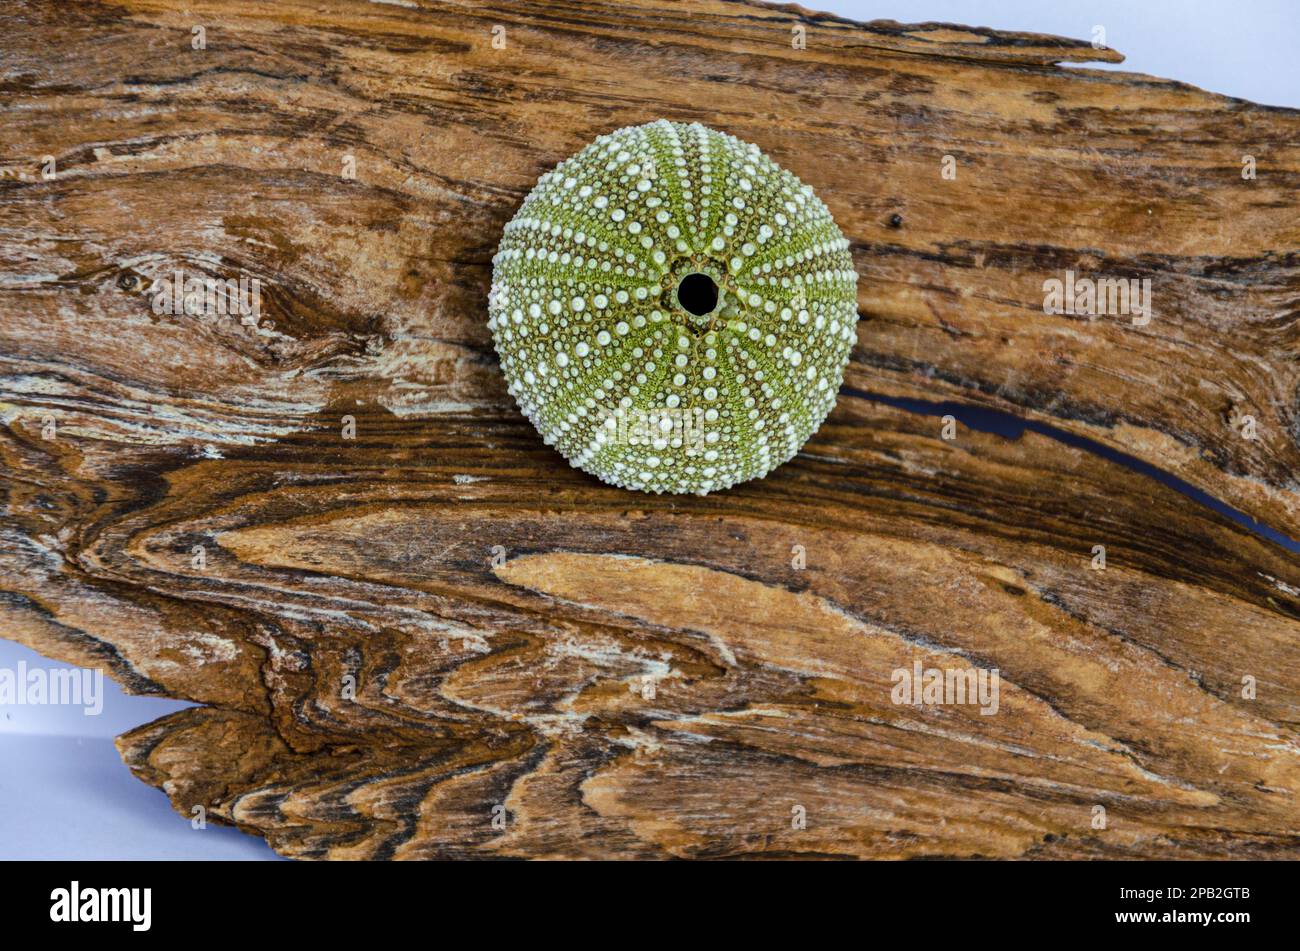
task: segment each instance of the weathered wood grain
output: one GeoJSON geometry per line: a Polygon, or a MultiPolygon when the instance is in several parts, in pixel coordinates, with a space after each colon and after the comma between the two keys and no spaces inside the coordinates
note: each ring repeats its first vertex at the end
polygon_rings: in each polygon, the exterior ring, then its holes
{"type": "Polygon", "coordinates": [[[1171,81],[1054,64],[1120,58],[1073,41],[939,25],[855,24],[796,8],[740,3],[204,3],[20,1],[0,11],[0,412],[2,633],[56,658],[105,667],[128,688],[203,703],[122,737],[125,761],[187,814],[196,803],[297,857],[1132,856],[1300,856],[1300,571],[1291,552],[1129,467],[1041,435],[940,434],[939,421],[864,398],[869,394],[997,408],[1086,437],[1178,477],[1297,539],[1300,114],[1212,95],[1171,81]],[[799,456],[764,480],[704,498],[649,497],[597,484],[547,449],[507,398],[484,321],[491,256],[501,229],[538,175],[603,131],[660,117],[702,121],[754,142],[818,190],[853,244],[863,320],[841,405],[799,456]],[[261,321],[154,314],[146,288],[175,269],[263,282],[261,321]],[[1153,320],[1043,314],[1043,281],[1065,273],[1152,279],[1153,320]],[[913,664],[998,668],[1001,710],[893,704],[891,672],[913,664]],[[1091,570],[1093,545],[1106,546],[1106,570],[1091,570]]]}

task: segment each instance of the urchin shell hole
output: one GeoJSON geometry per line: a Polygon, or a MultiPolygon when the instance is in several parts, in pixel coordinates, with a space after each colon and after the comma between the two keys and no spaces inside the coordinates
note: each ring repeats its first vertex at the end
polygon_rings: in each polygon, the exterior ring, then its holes
{"type": "Polygon", "coordinates": [[[718,306],[718,285],[709,275],[696,272],[684,276],[677,289],[678,302],[692,315],[701,316],[709,314],[718,306]]]}

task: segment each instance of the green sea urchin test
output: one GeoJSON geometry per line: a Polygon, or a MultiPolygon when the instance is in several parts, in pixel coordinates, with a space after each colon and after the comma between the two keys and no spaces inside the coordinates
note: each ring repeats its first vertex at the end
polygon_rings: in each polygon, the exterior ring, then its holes
{"type": "Polygon", "coordinates": [[[574,465],[614,485],[646,491],[701,494],[765,475],[794,455],[832,410],[855,336],[857,280],[847,242],[812,189],[767,158],[756,146],[699,125],[660,121],[606,134],[541,178],[507,226],[494,261],[489,324],[512,396],[543,437],[574,465]]]}

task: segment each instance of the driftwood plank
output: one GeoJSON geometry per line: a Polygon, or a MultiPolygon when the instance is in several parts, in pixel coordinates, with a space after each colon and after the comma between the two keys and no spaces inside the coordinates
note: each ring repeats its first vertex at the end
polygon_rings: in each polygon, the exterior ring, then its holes
{"type": "Polygon", "coordinates": [[[4,143],[0,148],[1,633],[57,658],[106,668],[129,689],[204,703],[120,738],[125,761],[188,816],[195,804],[299,857],[563,856],[1300,856],[1300,572],[1292,552],[1128,465],[1033,430],[1012,440],[899,409],[909,399],[1003,410],[1164,470],[1290,538],[1300,538],[1298,390],[1300,116],[1144,76],[1055,65],[1120,58],[1074,41],[940,25],[856,24],[797,8],[743,3],[199,3],[18,1],[0,13],[4,143]],[[501,230],[537,176],[602,132],[661,117],[706,123],[753,142],[816,189],[853,245],[862,321],[841,404],[804,451],[765,480],[705,498],[648,497],[596,483],[546,448],[507,397],[485,323],[490,260],[501,230]],[[261,281],[260,320],[155,313],[149,288],[174,272],[261,281]],[[1070,273],[1151,281],[1151,319],[1044,313],[1044,282],[1070,273]],[[999,669],[1000,709],[894,703],[894,670],[922,667],[999,669]]]}

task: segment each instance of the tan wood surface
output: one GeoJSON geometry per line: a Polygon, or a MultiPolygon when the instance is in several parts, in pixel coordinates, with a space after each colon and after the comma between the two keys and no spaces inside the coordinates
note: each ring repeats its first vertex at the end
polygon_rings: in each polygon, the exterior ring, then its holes
{"type": "Polygon", "coordinates": [[[16,0],[0,11],[0,633],[55,658],[105,669],[128,689],[202,703],[121,737],[124,760],[188,816],[196,804],[296,857],[1300,856],[1300,567],[1293,552],[1152,476],[1152,466],[1290,538],[1300,538],[1300,215],[1300,113],[1226,98],[1168,80],[1077,65],[1121,57],[1081,42],[944,25],[856,24],[796,8],[725,2],[204,2],[16,0]],[[502,229],[539,175],[604,131],[661,117],[705,123],[753,142],[816,189],[851,242],[860,280],[858,341],[837,410],[797,457],[764,480],[702,498],[641,495],[599,484],[547,449],[507,396],[485,321],[491,259],[502,229]],[[148,288],[174,271],[262,282],[261,320],[155,314],[148,288]],[[1043,282],[1066,273],[1152,280],[1152,321],[1043,313],[1043,282]],[[893,670],[922,666],[998,669],[1000,709],[893,703],[893,670]],[[1012,439],[899,408],[898,399],[998,410],[1043,425],[1012,439]]]}

